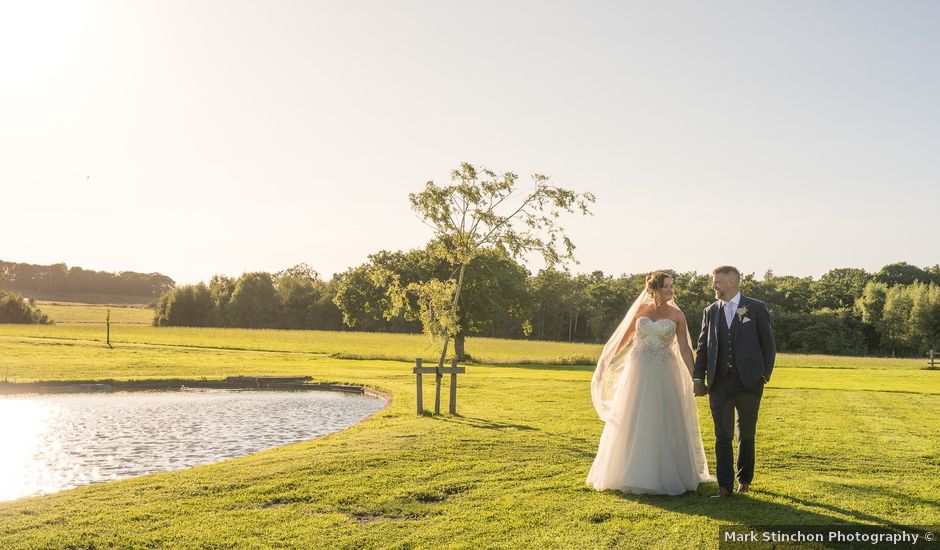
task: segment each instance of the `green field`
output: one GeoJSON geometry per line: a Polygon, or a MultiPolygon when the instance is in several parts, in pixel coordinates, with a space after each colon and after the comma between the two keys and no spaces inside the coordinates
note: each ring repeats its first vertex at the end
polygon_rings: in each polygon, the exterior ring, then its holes
{"type": "Polygon", "coordinates": [[[152,309],[141,307],[104,307],[96,305],[54,302],[38,302],[37,306],[56,324],[96,324],[104,326],[109,312],[111,324],[122,324],[151,325],[155,313],[152,309]]]}
{"type": "MultiPolygon", "coordinates": [[[[310,374],[318,381],[364,384],[391,392],[392,404],[370,419],[338,434],[211,465],[97,485],[0,504],[0,548],[182,547],[558,547],[717,547],[719,524],[825,524],[851,522],[875,524],[940,525],[940,372],[920,370],[924,361],[782,355],[764,398],[758,430],[757,470],[752,493],[716,503],[710,499],[714,482],[680,497],[642,496],[595,492],[584,485],[602,427],[589,401],[591,366],[574,364],[592,359],[601,347],[594,345],[467,339],[467,350],[483,363],[470,365],[459,384],[459,416],[415,416],[413,362],[394,360],[435,355],[423,336],[297,331],[156,328],[132,323],[112,326],[113,351],[103,345],[104,327],[85,324],[77,317],[55,326],[0,326],[0,373],[18,381],[189,378],[219,379],[234,374],[310,374]]],[[[712,428],[706,400],[699,400],[700,420],[712,471],[714,467],[712,428]]],[[[424,403],[433,402],[428,376],[424,403]]]]}
{"type": "Polygon", "coordinates": [[[93,305],[119,307],[129,306],[141,307],[158,302],[159,297],[147,295],[136,295],[105,293],[77,292],[40,291],[30,288],[21,288],[15,285],[11,285],[0,281],[0,289],[6,290],[28,298],[33,298],[39,302],[80,303],[93,305]]]}

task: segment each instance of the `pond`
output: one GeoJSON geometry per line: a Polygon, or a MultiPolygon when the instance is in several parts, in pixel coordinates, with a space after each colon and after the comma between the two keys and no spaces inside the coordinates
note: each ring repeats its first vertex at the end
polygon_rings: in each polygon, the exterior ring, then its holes
{"type": "Polygon", "coordinates": [[[101,394],[70,394],[0,397],[0,501],[57,491],[87,484],[126,478],[148,473],[174,470],[215,462],[329,434],[349,427],[384,407],[384,400],[358,395],[317,391],[284,392],[272,391],[203,390],[171,392],[121,392],[101,394]]]}

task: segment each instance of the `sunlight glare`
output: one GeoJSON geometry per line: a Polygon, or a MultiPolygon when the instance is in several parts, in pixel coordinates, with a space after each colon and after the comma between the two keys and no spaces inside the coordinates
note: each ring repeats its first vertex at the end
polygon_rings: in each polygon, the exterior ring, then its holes
{"type": "Polygon", "coordinates": [[[1,399],[0,404],[0,439],[6,448],[0,455],[0,501],[28,494],[46,492],[52,488],[50,480],[53,475],[35,461],[42,440],[50,428],[50,421],[55,413],[53,407],[48,404],[35,400],[1,399]]]}
{"type": "Polygon", "coordinates": [[[79,62],[90,37],[88,14],[80,2],[12,2],[0,2],[0,67],[2,71],[4,100],[8,107],[16,107],[25,102],[33,103],[38,99],[57,92],[57,88],[77,78],[81,66],[79,62]]]}

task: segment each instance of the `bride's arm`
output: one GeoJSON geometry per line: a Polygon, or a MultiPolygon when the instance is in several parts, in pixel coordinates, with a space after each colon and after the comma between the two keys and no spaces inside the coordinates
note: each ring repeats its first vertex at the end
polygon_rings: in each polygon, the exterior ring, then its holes
{"type": "Polygon", "coordinates": [[[680,311],[677,316],[678,318],[676,336],[680,352],[683,360],[691,376],[693,372],[693,368],[694,362],[691,347],[689,343],[687,322],[684,314],[680,311]]]}

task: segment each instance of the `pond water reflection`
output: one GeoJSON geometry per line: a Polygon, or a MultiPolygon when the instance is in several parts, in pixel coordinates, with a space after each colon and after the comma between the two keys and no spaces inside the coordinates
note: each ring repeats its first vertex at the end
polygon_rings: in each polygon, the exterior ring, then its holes
{"type": "Polygon", "coordinates": [[[105,394],[84,394],[0,397],[0,500],[10,500],[23,496],[53,492],[85,484],[120,479],[152,472],[173,470],[214,462],[328,434],[348,427],[382,408],[383,400],[363,396],[319,391],[292,392],[207,390],[179,392],[124,392],[105,394]]]}

